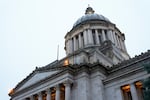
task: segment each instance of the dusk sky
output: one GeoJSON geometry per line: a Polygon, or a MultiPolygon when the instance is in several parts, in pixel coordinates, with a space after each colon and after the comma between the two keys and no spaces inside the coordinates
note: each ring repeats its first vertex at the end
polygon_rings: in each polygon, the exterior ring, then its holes
{"type": "Polygon", "coordinates": [[[0,74],[0,92],[1,100],[9,100],[8,91],[14,87],[34,70],[36,66],[41,67],[46,65],[52,62],[57,59],[57,48],[59,44],[59,59],[61,59],[65,56],[64,45],[64,37],[67,32],[70,31],[74,24],[77,19],[84,15],[85,11],[89,4],[95,11],[95,13],[101,14],[105,16],[121,30],[121,32],[125,34],[126,38],[126,47],[128,52],[131,57],[141,54],[141,52],[146,52],[150,47],[150,0],[0,0],[0,69],[1,67],[0,74]]]}

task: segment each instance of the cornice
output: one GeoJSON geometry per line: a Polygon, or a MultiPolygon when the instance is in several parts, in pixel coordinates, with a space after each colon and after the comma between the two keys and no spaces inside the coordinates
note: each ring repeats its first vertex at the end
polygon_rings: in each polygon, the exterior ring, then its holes
{"type": "Polygon", "coordinates": [[[98,62],[93,64],[87,63],[76,64],[72,65],[64,66],[60,63],[65,59],[63,59],[59,61],[54,62],[43,67],[38,68],[38,67],[24,79],[20,82],[17,85],[14,89],[14,91],[18,89],[34,75],[37,73],[49,71],[54,71],[59,70],[59,72],[50,76],[45,78],[46,79],[41,80],[38,82],[20,91],[14,93],[14,94],[10,96],[13,97],[20,94],[21,93],[34,88],[45,82],[55,79],[55,78],[67,73],[71,74],[71,75],[75,76],[83,72],[85,72],[89,74],[93,73],[97,71],[101,72],[103,74],[108,77],[104,80],[104,84],[106,84],[110,82],[114,81],[123,77],[127,77],[127,76],[135,74],[135,73],[144,71],[144,69],[143,64],[148,63],[150,62],[150,50],[149,50],[145,53],[141,53],[141,55],[137,56],[133,57],[135,58],[131,58],[128,60],[126,60],[118,64],[113,66],[110,68],[98,62]],[[125,72],[123,71],[128,70],[125,72]]]}
{"type": "Polygon", "coordinates": [[[116,65],[112,66],[112,68],[108,68],[108,71],[107,71],[109,75],[108,76],[103,82],[105,83],[103,84],[106,84],[112,82],[116,80],[118,80],[122,78],[128,77],[132,75],[137,74],[137,73],[145,71],[144,68],[143,64],[148,63],[150,62],[150,51],[148,51],[145,53],[140,54],[142,55],[136,56],[133,58],[128,59],[130,60],[123,61],[123,62],[116,65]]]}
{"type": "Polygon", "coordinates": [[[150,50],[146,51],[148,52],[142,53],[139,55],[129,59],[121,62],[117,64],[112,66],[109,70],[109,73],[114,72],[123,68],[126,67],[130,66],[136,63],[138,63],[142,61],[147,61],[147,59],[150,63],[150,50]]]}
{"type": "MultiPolygon", "coordinates": [[[[39,81],[21,90],[16,92],[12,95],[11,96],[12,98],[26,92],[31,90],[35,88],[36,87],[37,87],[47,82],[55,79],[63,75],[68,74],[72,75],[73,76],[79,75],[80,73],[85,72],[88,74],[89,74],[93,73],[97,71],[101,72],[101,73],[106,75],[107,72],[106,69],[102,64],[98,63],[90,64],[91,63],[87,64],[87,63],[85,64],[79,64],[79,65],[77,64],[65,66],[57,67],[58,68],[54,68],[51,70],[55,70],[59,69],[60,71],[48,77],[46,77],[46,78],[39,81]]],[[[19,88],[18,86],[17,88],[19,88]]],[[[39,72],[39,69],[38,70],[39,72]]]]}
{"type": "Polygon", "coordinates": [[[114,25],[114,26],[116,25],[110,22],[97,20],[91,20],[83,22],[75,27],[74,27],[68,32],[67,33],[65,36],[65,39],[67,35],[70,34],[71,34],[77,30],[84,27],[84,26],[88,24],[89,25],[98,25],[102,26],[109,27],[109,25],[114,25]]]}

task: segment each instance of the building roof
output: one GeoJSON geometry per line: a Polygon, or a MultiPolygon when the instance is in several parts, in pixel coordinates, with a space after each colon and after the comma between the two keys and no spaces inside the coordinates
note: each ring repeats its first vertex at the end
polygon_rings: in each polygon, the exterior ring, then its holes
{"type": "Polygon", "coordinates": [[[109,22],[110,24],[110,20],[104,16],[99,14],[93,13],[95,12],[92,7],[88,7],[85,12],[85,15],[81,17],[74,23],[73,28],[79,25],[88,21],[102,21],[109,22]]]}
{"type": "MultiPolygon", "coordinates": [[[[100,69],[102,70],[103,68],[110,77],[112,74],[117,72],[122,69],[127,68],[128,68],[139,63],[142,64],[149,62],[150,56],[150,50],[146,51],[148,52],[142,53],[140,54],[142,55],[139,55],[129,59],[130,60],[126,60],[118,64],[111,67],[112,68],[107,67],[100,63],[89,64],[85,63],[85,64],[74,65],[70,65],[67,67],[65,67],[60,64],[59,65],[60,61],[55,61],[45,66],[37,68],[36,66],[36,68],[33,72],[28,75],[27,77],[17,84],[17,86],[13,89],[15,90],[21,86],[30,79],[30,76],[31,78],[34,74],[45,71],[47,72],[48,71],[52,71],[61,70],[61,71],[70,69],[70,67],[73,71],[78,72],[80,71],[78,70],[82,70],[80,68],[85,66],[89,66],[91,69],[93,66],[100,65],[100,69]]],[[[55,75],[59,73],[59,72],[51,76],[52,77],[57,76],[55,75]]]]}

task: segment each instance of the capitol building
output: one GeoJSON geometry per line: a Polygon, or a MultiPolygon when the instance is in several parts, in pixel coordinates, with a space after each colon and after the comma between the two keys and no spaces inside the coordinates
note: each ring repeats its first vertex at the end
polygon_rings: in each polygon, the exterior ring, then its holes
{"type": "Polygon", "coordinates": [[[143,100],[143,80],[150,76],[144,69],[144,64],[150,63],[150,51],[148,51],[132,58],[128,54],[125,43],[125,34],[120,31],[118,27],[107,18],[100,14],[95,13],[92,7],[89,6],[85,11],[85,14],[76,21],[75,22],[69,32],[66,33],[65,38],[65,46],[64,48],[66,52],[66,56],[59,60],[54,61],[47,65],[42,67],[38,67],[34,70],[24,79],[19,82],[9,94],[11,100],[143,100]]]}

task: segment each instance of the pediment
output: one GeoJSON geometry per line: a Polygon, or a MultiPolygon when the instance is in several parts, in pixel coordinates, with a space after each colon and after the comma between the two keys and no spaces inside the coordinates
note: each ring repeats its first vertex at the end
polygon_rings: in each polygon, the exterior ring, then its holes
{"type": "Polygon", "coordinates": [[[58,72],[59,71],[51,71],[47,72],[37,72],[32,75],[19,89],[17,90],[19,91],[34,84],[40,81],[41,80],[45,79],[45,78],[50,76],[58,72]]]}
{"type": "Polygon", "coordinates": [[[113,64],[113,63],[109,57],[108,57],[98,50],[92,50],[90,53],[90,62],[92,63],[97,62],[97,61],[106,66],[112,66],[113,64]]]}

